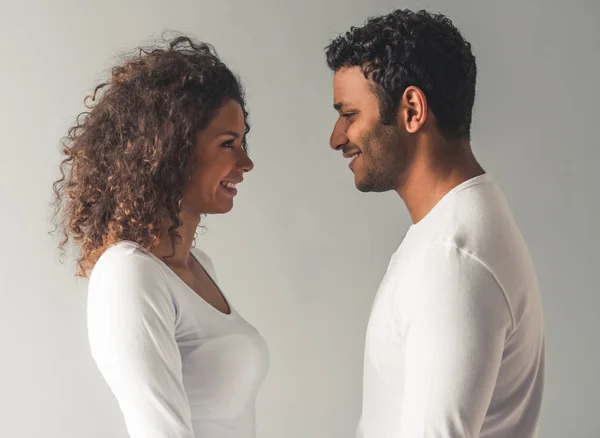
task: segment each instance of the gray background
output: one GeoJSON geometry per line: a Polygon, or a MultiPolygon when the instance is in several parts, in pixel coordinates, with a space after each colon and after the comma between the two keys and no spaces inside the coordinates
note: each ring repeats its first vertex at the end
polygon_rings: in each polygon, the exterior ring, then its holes
{"type": "Polygon", "coordinates": [[[54,240],[47,235],[51,184],[57,176],[58,142],[83,108],[82,100],[115,60],[115,55],[170,30],[184,31],[214,44],[225,61],[241,75],[247,88],[253,128],[249,143],[256,167],[242,186],[232,214],[206,219],[207,232],[197,243],[213,257],[223,287],[240,311],[263,332],[271,348],[271,369],[259,397],[258,438],[353,437],[360,410],[363,338],[370,304],[390,256],[409,225],[409,217],[396,194],[364,195],[356,191],[345,160],[328,148],[328,139],[336,114],[331,108],[331,75],[325,66],[323,50],[330,38],[374,14],[384,13],[395,7],[428,8],[448,14],[472,43],[478,60],[479,73],[472,142],[479,159],[502,186],[533,254],[542,287],[547,325],[547,382],[541,430],[541,437],[600,437],[597,396],[600,392],[598,338],[600,301],[597,288],[599,225],[597,169],[600,158],[597,130],[599,125],[600,9],[598,1],[468,1],[392,2],[380,0],[228,1],[12,1],[0,3],[0,226],[2,230],[0,260],[0,435],[5,437],[86,438],[126,437],[119,409],[89,356],[85,327],[85,281],[74,280],[72,260],[59,264],[54,240]]]}

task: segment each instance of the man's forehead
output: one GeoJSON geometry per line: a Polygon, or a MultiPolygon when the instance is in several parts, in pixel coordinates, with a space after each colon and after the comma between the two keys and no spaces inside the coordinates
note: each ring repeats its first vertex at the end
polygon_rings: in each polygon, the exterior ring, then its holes
{"type": "Polygon", "coordinates": [[[340,69],[335,72],[334,77],[334,85],[342,85],[346,83],[359,84],[368,84],[369,80],[365,76],[363,71],[360,67],[356,66],[346,67],[340,69]]]}
{"type": "Polygon", "coordinates": [[[351,69],[344,69],[337,72],[334,77],[333,84],[334,94],[338,101],[348,102],[355,99],[354,96],[370,91],[371,86],[371,82],[365,78],[360,68],[356,67],[351,69]]]}
{"type": "Polygon", "coordinates": [[[338,83],[334,83],[333,92],[333,108],[339,111],[340,109],[367,105],[373,100],[374,96],[373,89],[370,82],[363,77],[359,69],[360,77],[345,81],[339,81],[338,83]]]}

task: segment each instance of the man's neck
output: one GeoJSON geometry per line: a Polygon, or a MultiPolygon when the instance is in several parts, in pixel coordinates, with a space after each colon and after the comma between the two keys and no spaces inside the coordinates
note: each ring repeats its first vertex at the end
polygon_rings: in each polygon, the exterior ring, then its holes
{"type": "Polygon", "coordinates": [[[417,223],[427,215],[444,196],[457,186],[470,179],[486,173],[476,160],[468,143],[458,147],[455,153],[442,159],[430,152],[416,155],[412,165],[408,170],[397,192],[406,204],[413,224],[417,223]]]}

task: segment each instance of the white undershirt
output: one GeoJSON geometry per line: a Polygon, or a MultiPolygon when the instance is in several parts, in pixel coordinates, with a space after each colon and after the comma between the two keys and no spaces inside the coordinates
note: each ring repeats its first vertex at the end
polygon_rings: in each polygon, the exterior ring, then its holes
{"type": "Polygon", "coordinates": [[[542,306],[535,272],[526,247],[500,190],[489,176],[483,174],[460,185],[445,196],[422,221],[411,227],[391,261],[375,298],[367,330],[364,366],[363,411],[357,435],[362,438],[530,438],[536,436],[542,395],[544,371],[544,343],[542,306]]]}
{"type": "MultiPolygon", "coordinates": [[[[98,261],[91,274],[88,290],[88,329],[91,352],[104,378],[115,395],[123,414],[131,438],[255,438],[255,399],[268,367],[268,351],[263,339],[256,330],[239,315],[230,304],[230,315],[222,313],[203,300],[158,258],[132,242],[121,242],[107,250],[98,261]]],[[[207,256],[198,250],[193,250],[193,255],[215,281],[214,269],[207,256]]]]}

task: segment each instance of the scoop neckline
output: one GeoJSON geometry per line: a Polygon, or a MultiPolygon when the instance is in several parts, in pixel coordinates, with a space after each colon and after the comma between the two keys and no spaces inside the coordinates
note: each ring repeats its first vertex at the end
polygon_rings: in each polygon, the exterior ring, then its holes
{"type": "Polygon", "coordinates": [[[236,315],[233,307],[215,280],[205,268],[193,252],[194,248],[190,249],[190,254],[195,261],[205,273],[219,292],[229,308],[229,313],[224,313],[209,303],[194,290],[161,259],[150,251],[133,241],[125,241],[125,240],[118,243],[125,243],[130,244],[144,253],[148,255],[158,263],[160,267],[166,269],[169,275],[173,277],[184,286],[185,289],[194,296],[202,303],[216,313],[228,319],[234,319],[236,315]]]}

